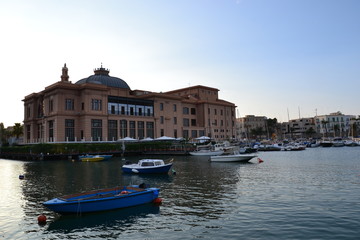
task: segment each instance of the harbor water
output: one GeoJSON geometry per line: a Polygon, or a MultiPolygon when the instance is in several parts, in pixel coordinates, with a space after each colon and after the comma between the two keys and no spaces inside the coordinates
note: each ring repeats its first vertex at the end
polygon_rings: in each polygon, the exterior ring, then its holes
{"type": "MultiPolygon", "coordinates": [[[[159,175],[147,175],[123,174],[120,167],[126,162],[120,158],[115,158],[102,162],[50,161],[29,162],[0,159],[0,239],[171,239],[328,239],[358,239],[360,235],[360,147],[316,148],[293,152],[261,152],[257,155],[265,162],[259,163],[256,157],[249,164],[208,162],[208,157],[174,156],[174,168],[177,174],[159,175]],[[41,203],[57,196],[96,189],[142,183],[146,183],[153,187],[161,188],[160,196],[163,200],[162,205],[147,204],[136,207],[91,214],[61,216],[46,209],[41,203]],[[40,214],[45,214],[47,218],[46,225],[39,225],[37,219],[40,214]],[[19,179],[19,175],[24,175],[24,179],[19,179]]],[[[135,162],[142,157],[126,157],[126,161],[135,162]]],[[[166,160],[169,156],[157,156],[166,160]]]]}

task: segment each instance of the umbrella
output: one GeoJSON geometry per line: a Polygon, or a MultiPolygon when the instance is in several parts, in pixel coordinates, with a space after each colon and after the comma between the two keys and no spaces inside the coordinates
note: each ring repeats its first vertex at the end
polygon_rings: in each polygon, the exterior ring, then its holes
{"type": "Polygon", "coordinates": [[[155,139],[148,137],[146,138],[139,140],[143,142],[148,141],[152,141],[155,139]]]}
{"type": "Polygon", "coordinates": [[[210,140],[210,137],[205,136],[201,136],[201,137],[196,138],[196,140],[210,140]]]}
{"type": "Polygon", "coordinates": [[[169,140],[167,141],[172,140],[177,140],[175,138],[164,136],[160,137],[155,139],[158,140],[169,140]]]}
{"type": "Polygon", "coordinates": [[[138,141],[135,139],[130,137],[126,137],[122,139],[119,140],[122,141],[138,141]]]}

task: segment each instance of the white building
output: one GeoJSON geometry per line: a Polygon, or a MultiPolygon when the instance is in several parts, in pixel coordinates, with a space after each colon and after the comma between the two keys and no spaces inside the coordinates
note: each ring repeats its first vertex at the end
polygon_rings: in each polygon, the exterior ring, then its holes
{"type": "Polygon", "coordinates": [[[356,116],[354,115],[345,115],[338,111],[339,112],[331,113],[328,115],[316,116],[315,119],[316,131],[322,135],[324,137],[348,137],[350,134],[351,124],[350,120],[356,118],[356,116]]]}

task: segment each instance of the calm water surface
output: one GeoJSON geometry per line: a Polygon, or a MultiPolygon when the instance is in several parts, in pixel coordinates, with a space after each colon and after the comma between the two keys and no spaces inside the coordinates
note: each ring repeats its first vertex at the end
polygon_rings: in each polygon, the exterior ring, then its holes
{"type": "MultiPolygon", "coordinates": [[[[360,232],[360,147],[343,147],[341,148],[319,148],[296,152],[265,152],[258,154],[265,161],[260,164],[254,158],[250,164],[225,163],[209,163],[206,157],[175,157],[174,167],[177,175],[155,176],[126,175],[121,173],[122,159],[114,158],[106,162],[76,162],[68,161],[26,162],[0,159],[0,239],[359,239],[360,232]],[[63,216],[53,213],[42,206],[42,202],[61,195],[121,185],[138,184],[144,182],[161,189],[161,197],[164,203],[159,207],[149,204],[137,207],[80,216],[63,216]],[[45,226],[38,225],[37,218],[43,212],[49,220],[45,226]],[[26,175],[24,180],[19,179],[20,174],[26,175]]],[[[129,157],[125,160],[136,161],[140,157],[129,157]]]]}

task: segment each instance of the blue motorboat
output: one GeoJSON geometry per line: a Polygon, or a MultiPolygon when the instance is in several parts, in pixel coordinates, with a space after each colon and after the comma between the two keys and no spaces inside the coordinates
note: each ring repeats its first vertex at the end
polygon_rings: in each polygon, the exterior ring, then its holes
{"type": "Polygon", "coordinates": [[[43,203],[44,206],[55,212],[62,214],[77,214],[110,210],[124,208],[153,202],[158,197],[160,189],[158,188],[150,188],[143,184],[138,185],[133,185],[120,188],[119,187],[115,188],[104,189],[64,196],[52,199],[43,203]]]}
{"type": "Polygon", "coordinates": [[[132,164],[126,164],[122,166],[122,171],[125,173],[143,173],[147,174],[162,173],[164,174],[168,172],[171,168],[173,164],[172,162],[173,160],[172,158],[169,163],[165,164],[163,160],[161,159],[143,159],[138,161],[138,163],[132,164]]]}

